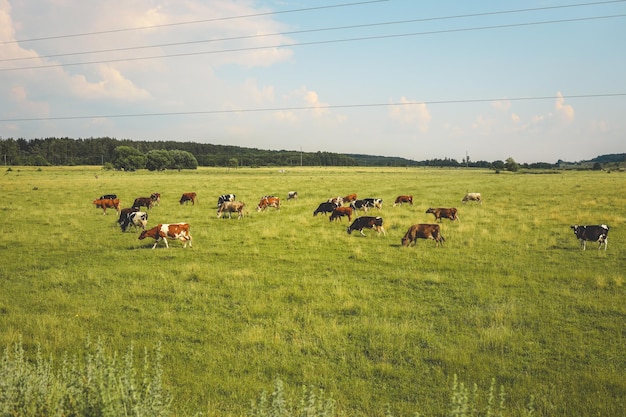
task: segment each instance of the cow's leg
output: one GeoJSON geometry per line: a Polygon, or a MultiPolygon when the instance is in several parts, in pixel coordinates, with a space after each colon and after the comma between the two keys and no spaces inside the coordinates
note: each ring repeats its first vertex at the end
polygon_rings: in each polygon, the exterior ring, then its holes
{"type": "Polygon", "coordinates": [[[362,236],[366,236],[363,231],[363,229],[360,229],[360,233],[362,236]]]}
{"type": "Polygon", "coordinates": [[[153,249],[155,249],[158,243],[158,239],[156,239],[154,244],[152,248],[153,249]]]}
{"type": "Polygon", "coordinates": [[[166,248],[169,248],[168,242],[167,239],[168,238],[162,237],[163,242],[164,241],[166,248]]]}

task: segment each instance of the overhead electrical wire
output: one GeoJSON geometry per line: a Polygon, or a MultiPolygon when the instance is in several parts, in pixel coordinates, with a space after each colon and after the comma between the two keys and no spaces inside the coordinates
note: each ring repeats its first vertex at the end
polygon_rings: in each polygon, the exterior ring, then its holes
{"type": "MultiPolygon", "coordinates": [[[[460,19],[471,17],[480,17],[496,15],[542,11],[554,9],[560,9],[591,6],[613,3],[621,3],[626,2],[626,0],[610,0],[601,2],[570,4],[555,6],[551,6],[522,9],[506,10],[458,15],[423,18],[418,19],[400,20],[387,22],[367,23],[358,25],[340,26],[327,28],[307,29],[283,32],[239,36],[223,38],[194,40],[190,41],[116,48],[87,51],[71,52],[58,54],[31,56],[25,57],[0,59],[0,62],[22,61],[35,59],[56,58],[69,56],[99,54],[104,53],[128,51],[143,49],[164,48],[175,46],[193,45],[203,43],[223,42],[228,41],[250,39],[275,36],[286,36],[307,33],[311,33],[384,26],[414,23],[421,23],[440,20],[460,19]]],[[[350,3],[341,5],[342,6],[352,5],[361,3],[350,3]]],[[[70,36],[81,36],[79,35],[67,35],[70,36]]],[[[221,19],[230,19],[228,18],[218,18],[221,19]]],[[[298,9],[299,12],[304,9],[298,9]]]]}
{"type": "MultiPolygon", "coordinates": [[[[499,101],[523,101],[556,99],[556,96],[532,96],[528,97],[498,98],[467,99],[445,100],[414,102],[374,103],[364,104],[351,104],[320,106],[285,107],[227,110],[217,110],[174,112],[143,113],[131,114],[95,115],[73,116],[45,117],[21,118],[12,118],[0,119],[0,122],[19,122],[42,121],[87,119],[116,118],[179,116],[202,115],[244,113],[252,113],[286,111],[300,111],[326,109],[362,108],[385,107],[420,105],[433,105],[466,104],[499,101]]],[[[626,92],[618,93],[590,94],[568,95],[561,95],[557,98],[569,99],[573,99],[622,97],[626,96],[626,92]]]]}
{"type": "Polygon", "coordinates": [[[30,42],[59,39],[66,38],[99,35],[113,33],[133,31],[175,26],[213,22],[246,18],[258,17],[274,15],[301,12],[359,5],[374,3],[386,2],[390,0],[369,0],[357,2],[313,7],[279,11],[267,12],[245,15],[232,16],[182,22],[161,24],[130,28],[115,29],[100,31],[61,35],[1,42],[0,45],[5,44],[25,42],[30,42]]]}
{"type": "Polygon", "coordinates": [[[613,15],[600,16],[532,22],[464,28],[398,34],[367,36],[352,38],[336,39],[277,45],[236,48],[220,50],[182,53],[142,57],[113,59],[68,63],[62,63],[34,66],[30,66],[10,68],[0,68],[0,72],[58,67],[100,64],[104,63],[123,62],[190,56],[204,55],[222,53],[250,51],[268,49],[274,49],[337,43],[361,41],[427,35],[497,29],[563,23],[626,17],[626,14],[617,14],[613,15]]]}
{"type": "Polygon", "coordinates": [[[473,17],[478,17],[538,11],[544,11],[554,9],[560,9],[625,2],[626,0],[611,0],[602,2],[585,3],[510,10],[446,16],[414,19],[384,22],[371,23],[324,28],[310,29],[263,34],[248,35],[233,37],[209,39],[159,44],[86,51],[13,58],[0,59],[0,62],[20,61],[36,59],[53,58],[81,55],[127,51],[134,50],[158,48],[189,45],[237,40],[253,39],[257,38],[277,36],[286,36],[300,34],[363,28],[395,25],[413,23],[420,23],[432,21],[457,19],[473,17]]]}

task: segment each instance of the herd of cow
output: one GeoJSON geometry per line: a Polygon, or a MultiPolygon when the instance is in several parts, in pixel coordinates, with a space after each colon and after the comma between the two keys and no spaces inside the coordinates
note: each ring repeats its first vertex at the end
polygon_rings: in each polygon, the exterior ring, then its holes
{"type": "MultiPolygon", "coordinates": [[[[155,242],[151,248],[155,248],[161,239],[168,248],[167,238],[182,241],[184,247],[193,245],[188,223],[160,224],[146,231],[148,216],[147,211],[141,211],[142,206],[149,210],[160,203],[160,193],[154,193],[147,197],[137,197],[130,208],[120,208],[120,201],[115,194],[104,195],[92,202],[98,208],[102,208],[105,215],[107,208],[115,209],[119,216],[117,222],[124,233],[130,227],[143,229],[138,239],[153,238],[155,242]]],[[[361,209],[366,215],[369,209],[382,209],[383,200],[379,198],[358,199],[357,194],[350,194],[344,197],[335,197],[321,203],[313,213],[314,217],[318,214],[328,214],[331,222],[346,216],[351,223],[347,229],[348,235],[357,230],[365,237],[363,229],[372,229],[386,236],[383,224],[383,218],[379,216],[362,215],[357,217],[352,222],[352,217],[361,209]]],[[[434,241],[436,248],[445,241],[438,223],[432,224],[412,224],[400,241],[404,247],[416,243],[418,239],[429,239],[434,241]]],[[[599,242],[598,250],[603,247],[607,250],[609,226],[603,224],[586,226],[576,225],[570,226],[579,242],[585,251],[587,241],[599,242]]],[[[245,203],[236,200],[235,194],[225,194],[218,197],[217,206],[217,217],[221,218],[225,212],[230,219],[235,212],[239,220],[244,217],[245,203]]],[[[440,223],[443,219],[460,222],[457,207],[446,208],[428,208],[427,213],[433,214],[435,221],[440,223]]],[[[268,195],[261,198],[256,208],[257,212],[269,208],[280,210],[280,197],[268,195]]],[[[196,192],[183,193],[179,201],[181,205],[191,202],[193,206],[198,202],[196,192]]],[[[464,204],[471,201],[482,204],[482,197],[480,193],[467,193],[460,202],[464,204]]],[[[395,200],[393,206],[405,204],[413,205],[413,195],[400,195],[395,200]]],[[[297,191],[290,191],[287,196],[287,200],[298,199],[297,191]]]]}

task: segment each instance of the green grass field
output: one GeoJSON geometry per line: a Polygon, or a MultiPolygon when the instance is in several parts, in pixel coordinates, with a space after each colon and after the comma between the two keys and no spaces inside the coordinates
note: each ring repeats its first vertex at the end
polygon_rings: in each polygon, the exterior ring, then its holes
{"type": "Polygon", "coordinates": [[[322,389],[336,400],[338,413],[348,416],[415,415],[437,416],[446,414],[454,377],[487,391],[493,378],[506,392],[508,415],[523,415],[532,395],[537,416],[624,416],[626,408],[626,249],[626,174],[618,172],[560,172],[553,174],[500,173],[490,171],[407,168],[292,168],[281,174],[278,169],[202,169],[184,172],[115,172],[93,167],[15,167],[0,174],[0,229],[0,346],[9,347],[21,338],[28,352],[34,353],[38,344],[47,355],[58,357],[82,348],[87,338],[104,340],[110,350],[124,352],[132,342],[138,352],[162,342],[165,383],[173,392],[176,415],[244,415],[254,399],[278,377],[295,393],[304,385],[322,389]],[[151,240],[138,241],[138,232],[120,232],[114,210],[105,216],[91,202],[102,194],[117,193],[126,208],[138,197],[161,192],[161,204],[149,212],[148,226],[183,221],[190,223],[194,247],[184,249],[178,241],[151,251],[151,240]],[[386,238],[366,229],[366,237],[346,234],[347,220],[330,223],[327,217],[311,215],[321,201],[350,193],[384,199],[383,209],[371,211],[385,219],[386,238]],[[442,222],[445,247],[436,249],[433,241],[419,241],[416,247],[402,248],[399,241],[412,223],[433,223],[433,216],[424,212],[430,207],[458,207],[460,222],[442,222]],[[598,251],[592,242],[583,253],[569,225],[576,224],[609,224],[609,250],[598,251]],[[216,217],[217,196],[233,192],[249,209],[243,220],[216,217]],[[260,195],[275,194],[283,199],[282,210],[255,211],[260,195]],[[463,204],[459,201],[468,190],[483,193],[484,204],[463,204]],[[196,191],[200,204],[181,206],[178,202],[182,192],[196,191]],[[399,194],[413,194],[415,205],[391,206],[399,194]],[[287,191],[298,190],[299,200],[286,201],[287,191]]]}

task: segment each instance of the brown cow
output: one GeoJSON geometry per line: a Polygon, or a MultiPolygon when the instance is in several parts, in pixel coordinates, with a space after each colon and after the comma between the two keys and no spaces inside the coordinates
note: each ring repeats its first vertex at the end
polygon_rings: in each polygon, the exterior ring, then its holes
{"type": "Polygon", "coordinates": [[[139,209],[143,206],[145,206],[148,210],[152,208],[154,204],[154,200],[150,197],[139,197],[135,199],[133,205],[131,206],[139,209]]]}
{"type": "Polygon", "coordinates": [[[458,214],[456,208],[430,208],[424,213],[431,213],[434,215],[435,219],[441,222],[444,217],[452,221],[459,220],[458,214]]]}
{"type": "Polygon", "coordinates": [[[96,207],[97,208],[102,208],[103,210],[103,215],[106,215],[106,209],[109,208],[113,208],[117,211],[118,215],[120,211],[120,200],[118,199],[97,199],[93,201],[93,203],[96,207]]]}
{"type": "Polygon", "coordinates": [[[382,217],[364,216],[356,218],[354,222],[347,228],[347,233],[350,234],[354,230],[359,230],[360,234],[364,236],[363,229],[366,228],[371,229],[375,229],[379,234],[382,232],[384,236],[386,233],[383,227],[383,221],[382,217]]]}
{"type": "Polygon", "coordinates": [[[184,243],[182,248],[186,248],[188,242],[191,249],[192,246],[192,238],[189,231],[189,223],[178,223],[174,224],[159,224],[151,229],[142,231],[138,239],[142,240],[148,237],[154,238],[155,242],[152,249],[155,249],[160,239],[164,241],[166,248],[169,248],[167,238],[180,240],[184,243]]]}
{"type": "Polygon", "coordinates": [[[272,196],[265,196],[263,197],[262,197],[257,207],[257,211],[261,211],[269,207],[272,207],[276,209],[276,210],[280,210],[280,200],[278,197],[272,196]]]}
{"type": "Polygon", "coordinates": [[[413,196],[409,195],[402,195],[397,197],[393,205],[394,208],[397,205],[402,205],[402,203],[409,203],[407,204],[413,205],[413,196]]]}
{"type": "Polygon", "coordinates": [[[153,202],[153,205],[158,205],[160,204],[160,200],[161,194],[159,193],[152,193],[150,196],[153,202]]]}
{"type": "Polygon", "coordinates": [[[330,222],[336,219],[342,220],[341,219],[341,217],[346,216],[348,217],[348,221],[351,221],[352,213],[352,208],[348,207],[338,207],[333,210],[333,211],[329,217],[330,222]]]}
{"type": "Polygon", "coordinates": [[[238,213],[238,219],[243,218],[244,214],[243,212],[245,205],[243,202],[235,201],[234,202],[228,201],[224,201],[219,207],[217,213],[217,217],[220,218],[224,212],[228,213],[229,220],[233,212],[238,213]]]}
{"type": "Polygon", "coordinates": [[[190,201],[192,202],[192,206],[193,204],[194,206],[197,201],[197,194],[194,192],[190,192],[188,193],[183,193],[179,202],[180,202],[181,205],[190,201]]]}
{"type": "Polygon", "coordinates": [[[357,200],[358,197],[356,193],[352,193],[354,194],[350,194],[344,197],[343,198],[343,203],[347,203],[348,204],[352,202],[357,200]]]}
{"type": "Polygon", "coordinates": [[[436,243],[436,248],[441,244],[443,247],[444,238],[440,232],[440,226],[437,224],[415,224],[410,227],[401,241],[403,246],[410,246],[412,242],[416,244],[417,239],[433,239],[436,243]]]}

